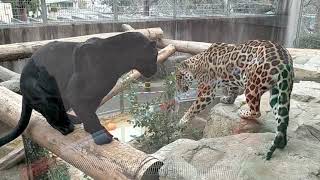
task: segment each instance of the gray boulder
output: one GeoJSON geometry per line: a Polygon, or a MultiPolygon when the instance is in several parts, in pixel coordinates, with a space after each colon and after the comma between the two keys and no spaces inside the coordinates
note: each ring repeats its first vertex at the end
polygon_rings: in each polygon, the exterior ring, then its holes
{"type": "Polygon", "coordinates": [[[164,165],[159,171],[162,180],[170,180],[174,179],[185,180],[197,180],[201,179],[216,180],[256,180],[254,179],[265,180],[275,179],[282,180],[296,180],[300,179],[307,180],[320,180],[320,145],[293,138],[289,138],[288,146],[282,150],[276,150],[271,160],[267,162],[264,157],[274,138],[274,134],[270,133],[245,133],[217,138],[204,139],[197,141],[186,139],[180,139],[160,149],[153,155],[164,161],[164,165]]]}
{"type": "MultiPolygon", "coordinates": [[[[238,115],[238,110],[241,108],[249,108],[246,104],[244,95],[239,96],[236,100],[234,104],[230,105],[219,103],[211,109],[209,121],[208,120],[204,130],[204,137],[207,138],[218,137],[242,133],[275,132],[277,124],[269,106],[269,94],[268,92],[263,95],[260,108],[262,115],[258,120],[249,120],[241,119],[238,115]]],[[[319,143],[320,141],[320,117],[319,113],[320,109],[320,83],[302,81],[299,83],[295,83],[292,94],[290,109],[290,118],[288,130],[288,136],[300,139],[307,140],[319,143]]]]}

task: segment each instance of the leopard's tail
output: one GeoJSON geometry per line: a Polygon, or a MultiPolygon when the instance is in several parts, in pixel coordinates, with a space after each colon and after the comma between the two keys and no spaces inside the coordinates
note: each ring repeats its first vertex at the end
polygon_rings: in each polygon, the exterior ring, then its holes
{"type": "Polygon", "coordinates": [[[276,136],[270,149],[268,153],[266,158],[267,160],[271,159],[271,157],[274,151],[278,148],[283,149],[287,144],[287,129],[289,122],[290,99],[293,86],[294,76],[293,66],[290,62],[289,64],[284,64],[280,66],[280,71],[278,77],[277,82],[273,87],[271,90],[270,99],[270,105],[275,116],[277,123],[277,129],[276,136]]]}

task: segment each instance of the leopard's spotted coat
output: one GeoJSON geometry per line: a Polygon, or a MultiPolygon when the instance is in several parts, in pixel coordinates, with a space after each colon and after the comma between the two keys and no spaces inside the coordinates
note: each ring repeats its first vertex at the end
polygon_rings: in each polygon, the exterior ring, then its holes
{"type": "Polygon", "coordinates": [[[263,40],[252,40],[238,45],[222,43],[214,43],[206,50],[182,62],[176,69],[176,81],[178,90],[184,92],[188,91],[189,87],[194,79],[198,82],[198,95],[197,99],[188,110],[180,121],[183,124],[205,109],[208,104],[210,104],[214,97],[216,88],[221,87],[227,87],[227,96],[221,98],[221,102],[232,104],[239,93],[239,89],[243,89],[246,97],[246,101],[250,108],[249,110],[240,109],[239,114],[241,118],[256,118],[260,117],[260,98],[266,91],[270,90],[270,104],[278,124],[276,136],[271,148],[267,154],[267,159],[270,159],[276,148],[284,148],[287,143],[287,129],[289,118],[290,98],[293,85],[294,74],[293,69],[292,59],[288,51],[279,44],[263,40]]]}

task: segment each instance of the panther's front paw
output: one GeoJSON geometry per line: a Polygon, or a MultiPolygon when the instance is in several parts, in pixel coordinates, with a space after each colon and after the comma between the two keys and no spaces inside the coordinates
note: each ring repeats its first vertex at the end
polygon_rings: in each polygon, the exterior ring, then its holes
{"type": "Polygon", "coordinates": [[[256,119],[260,117],[261,115],[261,113],[260,112],[256,113],[251,112],[253,111],[242,109],[241,110],[240,108],[239,113],[240,118],[245,119],[256,119]]]}
{"type": "Polygon", "coordinates": [[[112,135],[105,130],[101,130],[92,134],[91,135],[95,143],[95,144],[100,145],[107,144],[111,143],[113,139],[113,135],[112,135]]]}

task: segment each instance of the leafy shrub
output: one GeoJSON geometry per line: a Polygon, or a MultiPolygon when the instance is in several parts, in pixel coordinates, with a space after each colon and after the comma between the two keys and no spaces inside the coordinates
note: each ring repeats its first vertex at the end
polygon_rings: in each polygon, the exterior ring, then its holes
{"type": "Polygon", "coordinates": [[[134,127],[144,128],[145,130],[144,134],[140,137],[136,137],[136,141],[144,148],[140,150],[151,153],[157,150],[163,146],[168,144],[182,137],[181,133],[185,127],[178,126],[179,119],[176,106],[175,95],[176,90],[175,87],[175,79],[172,73],[165,78],[164,82],[165,92],[160,96],[155,98],[148,102],[144,103],[137,103],[137,92],[138,86],[135,82],[129,85],[129,92],[127,98],[130,104],[130,113],[133,117],[133,121],[134,127]]]}

